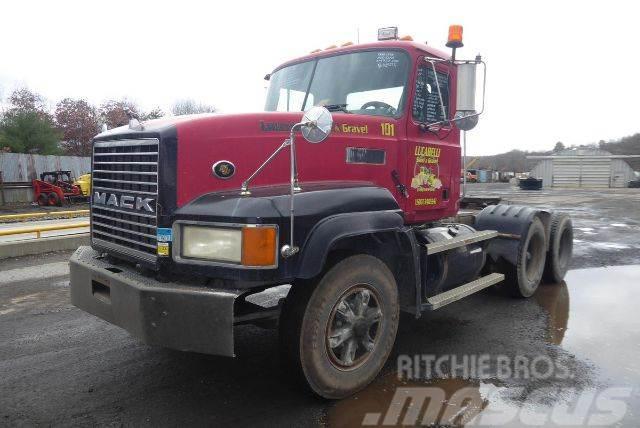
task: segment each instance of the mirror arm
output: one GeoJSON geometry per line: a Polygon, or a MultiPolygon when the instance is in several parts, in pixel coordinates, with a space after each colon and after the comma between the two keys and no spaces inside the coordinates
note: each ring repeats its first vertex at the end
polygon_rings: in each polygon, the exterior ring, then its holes
{"type": "MultiPolygon", "coordinates": [[[[466,118],[470,118],[479,116],[484,113],[485,107],[486,79],[487,71],[486,63],[482,60],[475,59],[477,60],[457,60],[453,63],[465,63],[474,62],[483,66],[483,75],[482,96],[482,100],[481,107],[480,111],[473,114],[468,115],[458,118],[454,118],[449,120],[445,120],[431,123],[424,123],[420,124],[421,130],[423,127],[425,131],[433,126],[437,126],[445,124],[449,124],[466,118]]],[[[428,59],[424,58],[433,65],[436,60],[431,58],[428,59]]],[[[442,97],[441,99],[441,107],[442,105],[442,97]]],[[[438,92],[439,90],[439,84],[438,86],[438,92]]],[[[437,84],[437,77],[436,82],[437,84]]]]}
{"type": "Polygon", "coordinates": [[[443,116],[444,122],[449,122],[444,105],[443,99],[439,83],[439,81],[437,73],[435,66],[435,61],[431,60],[427,61],[430,62],[434,74],[434,78],[436,85],[440,102],[441,111],[443,116]]]}
{"type": "Polygon", "coordinates": [[[308,141],[317,143],[325,139],[329,134],[332,123],[331,115],[325,108],[317,107],[322,110],[317,114],[315,119],[311,119],[308,115],[315,107],[305,114],[302,121],[293,125],[290,130],[289,138],[284,141],[279,148],[264,161],[253,174],[250,175],[241,185],[241,195],[250,195],[248,188],[249,184],[275,157],[278,153],[288,146],[290,147],[290,230],[289,243],[282,246],[279,252],[283,258],[291,257],[299,252],[299,247],[294,245],[295,199],[294,201],[295,193],[301,190],[298,185],[298,178],[297,163],[295,147],[295,132],[302,130],[303,135],[308,141]],[[312,141],[304,132],[304,127],[315,129],[320,129],[322,135],[312,141]],[[323,129],[318,126],[318,118],[324,115],[328,115],[328,123],[322,125],[323,129]],[[324,129],[325,125],[328,129],[324,129]]]}
{"type": "Polygon", "coordinates": [[[305,125],[309,125],[309,123],[301,122],[292,126],[289,137],[290,155],[290,239],[290,243],[282,246],[281,250],[281,254],[285,259],[294,255],[299,252],[299,247],[294,245],[294,223],[295,219],[294,212],[295,211],[294,204],[294,197],[296,192],[297,182],[297,165],[295,147],[295,131],[305,125]]]}
{"type": "Polygon", "coordinates": [[[240,195],[247,196],[252,193],[248,190],[249,183],[270,163],[277,155],[279,153],[286,147],[290,145],[290,141],[291,140],[287,139],[261,164],[255,172],[254,172],[242,183],[240,195]]]}

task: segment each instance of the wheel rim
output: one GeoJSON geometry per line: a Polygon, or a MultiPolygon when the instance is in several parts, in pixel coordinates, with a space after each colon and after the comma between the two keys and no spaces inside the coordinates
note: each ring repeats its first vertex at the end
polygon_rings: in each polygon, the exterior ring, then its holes
{"type": "Polygon", "coordinates": [[[341,296],[333,308],[326,328],[326,344],[327,352],[333,365],[341,370],[352,370],[364,364],[372,354],[378,342],[380,334],[380,328],[384,315],[381,308],[379,296],[368,284],[359,284],[352,287],[341,296]]]}
{"type": "Polygon", "coordinates": [[[558,251],[558,265],[562,268],[566,267],[568,263],[571,258],[572,252],[572,246],[573,238],[571,229],[565,228],[562,232],[560,239],[558,251]]]}
{"type": "Polygon", "coordinates": [[[544,265],[544,237],[537,233],[534,233],[531,237],[527,246],[526,255],[525,270],[528,281],[535,281],[538,277],[544,265]]]}

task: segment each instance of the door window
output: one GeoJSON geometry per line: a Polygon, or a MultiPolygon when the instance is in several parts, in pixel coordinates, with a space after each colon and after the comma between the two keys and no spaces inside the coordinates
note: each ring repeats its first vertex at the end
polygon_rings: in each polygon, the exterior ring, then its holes
{"type": "MultiPolygon", "coordinates": [[[[442,121],[446,119],[443,115],[439,96],[433,70],[430,65],[421,65],[418,70],[415,89],[414,100],[412,108],[413,117],[417,122],[429,124],[442,121]]],[[[449,77],[447,73],[437,72],[437,76],[444,105],[444,111],[449,115],[449,97],[450,93],[449,84],[449,77]]]]}

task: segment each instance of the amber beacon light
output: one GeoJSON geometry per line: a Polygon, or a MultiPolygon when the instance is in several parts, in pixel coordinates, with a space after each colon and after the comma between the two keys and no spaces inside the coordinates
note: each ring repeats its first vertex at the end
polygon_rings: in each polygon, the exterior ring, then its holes
{"type": "Polygon", "coordinates": [[[458,48],[463,47],[463,27],[460,25],[449,25],[448,39],[446,45],[446,46],[450,48],[458,48]]]}

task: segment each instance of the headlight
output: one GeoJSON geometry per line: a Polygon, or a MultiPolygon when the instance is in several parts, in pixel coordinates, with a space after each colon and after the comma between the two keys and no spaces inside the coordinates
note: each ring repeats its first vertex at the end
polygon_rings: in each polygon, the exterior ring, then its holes
{"type": "Polygon", "coordinates": [[[223,228],[184,224],[181,227],[180,257],[188,259],[195,259],[239,264],[250,267],[264,267],[276,265],[277,243],[277,230],[276,226],[250,225],[240,228],[223,228]]]}
{"type": "Polygon", "coordinates": [[[242,234],[240,229],[213,228],[197,226],[184,225],[182,228],[182,241],[181,249],[183,257],[200,259],[224,261],[237,263],[241,263],[241,236],[242,234]]]}

